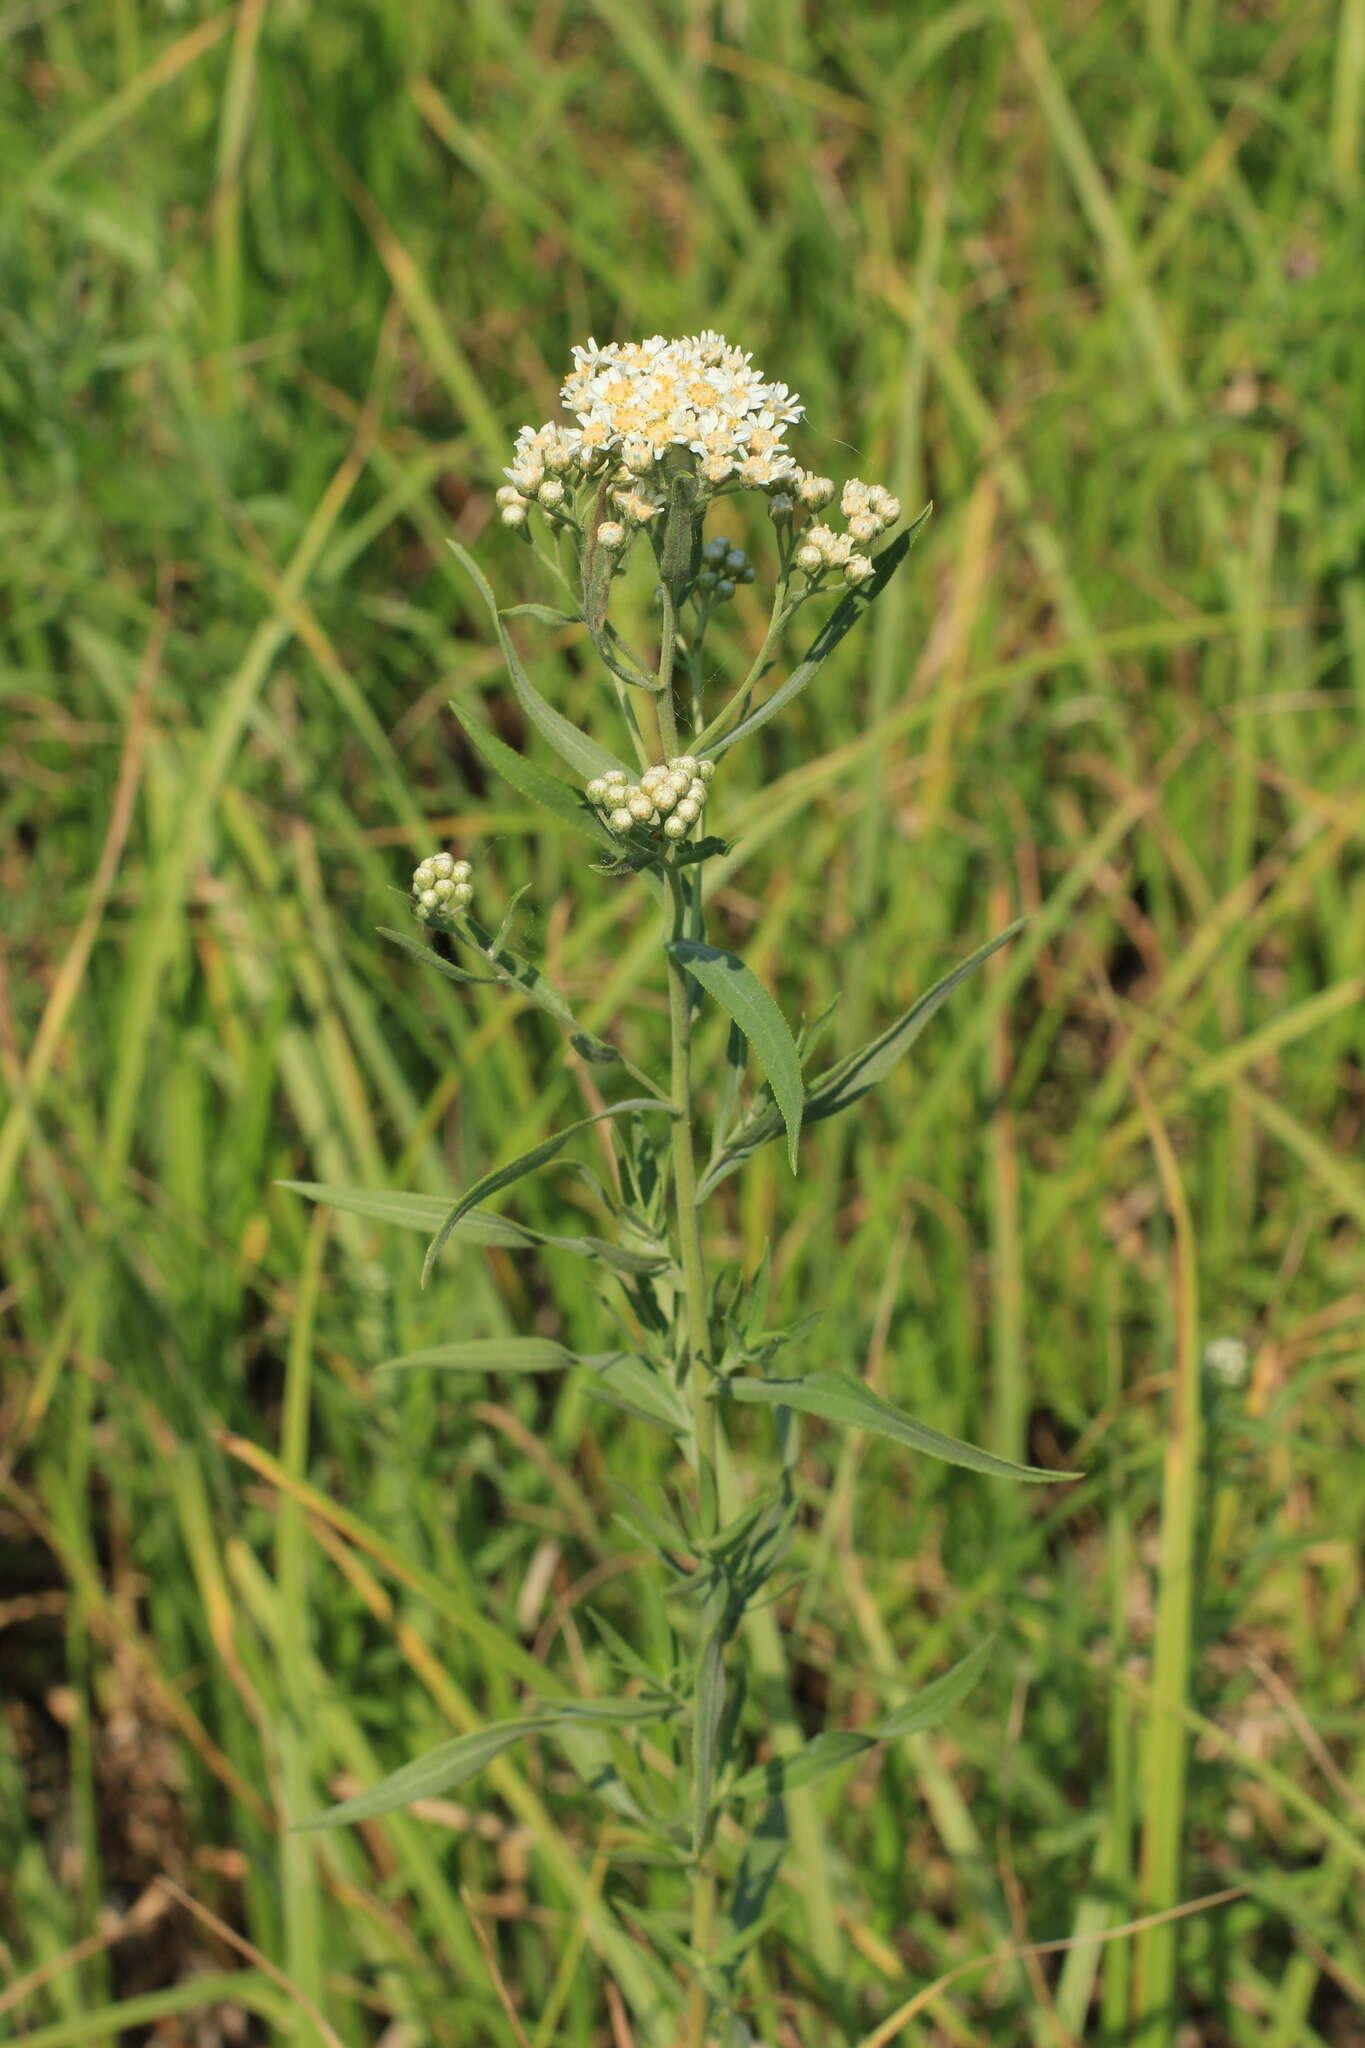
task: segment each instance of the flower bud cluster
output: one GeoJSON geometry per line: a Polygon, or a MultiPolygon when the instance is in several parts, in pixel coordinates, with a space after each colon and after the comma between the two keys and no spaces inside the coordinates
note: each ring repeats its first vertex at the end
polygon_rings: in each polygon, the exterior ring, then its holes
{"type": "Polygon", "coordinates": [[[755,571],[744,550],[721,535],[716,535],[706,542],[701,550],[702,564],[696,579],[696,589],[713,603],[726,601],[733,598],[737,585],[753,583],[755,571]]]}
{"type": "MultiPolygon", "coordinates": [[[[844,485],[839,507],[849,526],[843,533],[825,524],[814,524],[806,530],[794,554],[795,565],[813,579],[820,578],[828,568],[839,570],[845,583],[854,588],[872,576],[875,564],[859,549],[874,540],[900,517],[900,502],[880,485],[869,485],[856,478],[844,485]]],[[[829,481],[825,479],[812,479],[823,488],[829,481]]]]}
{"type": "Polygon", "coordinates": [[[645,769],[638,784],[631,784],[623,770],[613,770],[588,782],[585,793],[613,831],[624,835],[638,825],[663,832],[668,839],[681,840],[702,817],[716,764],[685,754],[645,769]]]}
{"type": "Polygon", "coordinates": [[[419,921],[428,923],[435,912],[453,916],[467,909],[473,898],[471,863],[443,851],[425,858],[413,872],[412,889],[415,899],[414,911],[419,921]]]}

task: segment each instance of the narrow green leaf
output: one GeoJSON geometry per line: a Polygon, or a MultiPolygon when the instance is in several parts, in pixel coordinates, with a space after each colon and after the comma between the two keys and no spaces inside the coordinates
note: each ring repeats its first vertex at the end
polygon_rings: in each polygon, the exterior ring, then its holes
{"type": "Polygon", "coordinates": [[[1016,1464],[920,1423],[885,1400],[849,1373],[826,1369],[797,1380],[735,1378],[725,1383],[727,1392],[740,1401],[785,1406],[840,1426],[866,1429],[942,1461],[996,1477],[1049,1483],[1076,1476],[1016,1464]]]}
{"type": "Polygon", "coordinates": [[[748,1038],[769,1082],[787,1129],[790,1166],[796,1172],[803,1108],[803,1092],[799,1059],[792,1032],[776,1003],[740,959],[728,952],[693,940],[673,940],[666,949],[717,1000],[748,1038]]]}
{"type": "Polygon", "coordinates": [[[567,613],[539,603],[527,602],[501,608],[500,616],[504,618],[529,617],[540,623],[553,627],[573,627],[583,624],[582,613],[567,613]]]}
{"type": "Polygon", "coordinates": [[[986,1639],[948,1671],[883,1720],[874,1730],[859,1731],[827,1730],[816,1736],[793,1756],[773,1759],[746,1772],[731,1788],[731,1797],[744,1798],[762,1795],[780,1798],[802,1787],[812,1785],[883,1742],[936,1727],[965,1699],[978,1681],[994,1647],[994,1637],[986,1639]]]}
{"type": "MultiPolygon", "coordinates": [[[[890,1073],[956,988],[1029,921],[1020,918],[972,954],[915,1001],[905,1013],[876,1038],[838,1062],[805,1086],[804,1122],[808,1126],[851,1107],[890,1073]]],[[[771,1105],[759,1108],[740,1124],[702,1178],[699,1193],[703,1198],[733,1172],[754,1150],[780,1136],[784,1124],[779,1110],[771,1105]]]]}
{"type": "Polygon", "coordinates": [[[708,1634],[698,1666],[693,1719],[692,1761],[694,1775],[692,1845],[693,1855],[699,1854],[709,1836],[717,1746],[725,1699],[724,1654],[726,1638],[723,1623],[717,1622],[708,1634]]]}
{"type": "Polygon", "coordinates": [[[877,1734],[880,1739],[893,1739],[924,1731],[939,1725],[972,1692],[996,1647],[993,1634],[984,1640],[939,1678],[926,1685],[879,1724],[877,1734]]]}
{"type": "MultiPolygon", "coordinates": [[[[669,1263],[667,1253],[636,1253],[595,1237],[570,1237],[531,1230],[491,1212],[477,1210],[464,1217],[451,1235],[459,1242],[516,1250],[555,1249],[600,1262],[625,1273],[638,1274],[662,1271],[669,1263]]],[[[441,1225],[449,1210],[448,1198],[401,1191],[352,1189],[282,1179],[275,1184],[310,1199],[368,1219],[428,1235],[441,1225]]]]}
{"type": "Polygon", "coordinates": [[[488,1195],[516,1182],[557,1155],[566,1143],[580,1132],[603,1120],[633,1112],[656,1112],[673,1113],[669,1104],[651,1098],[632,1098],[605,1108],[564,1128],[512,1161],[482,1177],[451,1209],[428,1248],[422,1271],[422,1285],[426,1284],[439,1253],[452,1232],[469,1212],[488,1195]]]}
{"type": "Polygon", "coordinates": [[[417,940],[407,934],[385,927],[376,927],[377,933],[423,964],[432,967],[445,978],[460,985],[496,985],[496,976],[479,976],[468,973],[457,965],[442,958],[429,943],[417,940]]]}
{"type": "Polygon", "coordinates": [[[448,545],[476,585],[493,623],[515,695],[526,716],[565,763],[586,780],[603,775],[608,769],[626,766],[555,710],[531,684],[504,624],[493,593],[470,553],[453,540],[448,545]]]}
{"type": "Polygon", "coordinates": [[[299,1832],[376,1818],[419,1800],[450,1791],[485,1769],[500,1753],[527,1736],[585,1722],[627,1726],[668,1717],[678,1710],[673,1700],[644,1698],[639,1700],[555,1701],[526,1716],[496,1723],[444,1743],[387,1776],[378,1785],[298,1824],[299,1832]]]}
{"type": "Polygon", "coordinates": [[[888,1075],[961,981],[976,971],[990,956],[1019,932],[1029,919],[1020,918],[962,962],[921,997],[886,1031],[836,1064],[809,1085],[807,1115],[812,1122],[838,1113],[855,1103],[888,1075]]]}
{"type": "Polygon", "coordinates": [[[452,699],[450,707],[482,758],[515,789],[600,847],[616,848],[616,841],[580,792],[503,743],[487,726],[452,699]]]}
{"type": "Polygon", "coordinates": [[[389,1775],[376,1786],[298,1824],[298,1832],[353,1823],[381,1816],[415,1801],[448,1792],[479,1773],[501,1753],[528,1735],[550,1725],[542,1718],[530,1718],[496,1723],[442,1744],[389,1775]]]}
{"type": "Polygon", "coordinates": [[[553,1340],[536,1338],[493,1338],[456,1341],[415,1351],[386,1360],[374,1370],[384,1372],[425,1368],[466,1372],[488,1372],[539,1373],[566,1369],[580,1362],[575,1354],[553,1340]]]}
{"type": "Polygon", "coordinates": [[[744,717],[730,732],[711,744],[703,738],[700,751],[715,759],[741,740],[747,738],[781,712],[808,687],[822,665],[877,598],[908,553],[933,507],[927,505],[918,518],[877,556],[874,574],[863,587],[848,592],[827,620],[811,645],[807,656],[773,694],[744,717]]]}
{"type": "Polygon", "coordinates": [[[690,1428],[690,1418],[676,1389],[642,1359],[625,1353],[603,1360],[579,1360],[589,1365],[592,1376],[583,1391],[626,1413],[665,1429],[675,1436],[685,1436],[690,1428]]]}
{"type": "Polygon", "coordinates": [[[876,1747],[876,1737],[857,1731],[830,1730],[815,1736],[793,1755],[769,1760],[746,1773],[731,1787],[731,1797],[742,1799],[762,1795],[778,1798],[815,1783],[876,1747]]]}

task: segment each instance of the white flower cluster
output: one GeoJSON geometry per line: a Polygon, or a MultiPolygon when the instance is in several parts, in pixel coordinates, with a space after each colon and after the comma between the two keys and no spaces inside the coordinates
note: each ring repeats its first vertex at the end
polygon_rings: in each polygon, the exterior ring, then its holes
{"type": "Polygon", "coordinates": [[[426,857],[413,872],[412,889],[416,898],[415,913],[420,922],[428,922],[433,913],[457,914],[467,908],[473,897],[471,863],[443,851],[426,857]]]}
{"type": "Polygon", "coordinates": [[[624,834],[638,824],[653,829],[661,828],[668,838],[680,841],[703,816],[715,763],[685,754],[645,769],[638,784],[631,784],[623,770],[614,770],[587,783],[585,792],[612,830],[624,834]]]}
{"type": "Polygon", "coordinates": [[[713,486],[735,479],[760,489],[799,481],[802,475],[784,444],[785,428],[803,418],[804,407],[786,385],[765,381],[748,354],[710,330],[674,341],[657,334],[643,341],[574,347],[574,367],[562,388],[561,399],[578,424],[521,428],[498,500],[505,525],[523,525],[532,499],[553,511],[563,503],[565,480],[608,472],[625,488],[613,494],[628,523],[642,524],[662,507],[656,484],[664,458],[670,449],[685,449],[697,458],[700,475],[713,486]]]}
{"type": "MultiPolygon", "coordinates": [[[[900,502],[881,485],[870,485],[853,478],[844,486],[839,507],[848,524],[844,533],[822,523],[806,529],[794,557],[795,565],[813,578],[821,576],[826,569],[839,569],[846,584],[855,587],[870,578],[875,570],[871,558],[857,550],[875,539],[901,516],[900,502]]],[[[831,483],[825,498],[810,497],[806,502],[816,505],[827,501],[834,491],[831,483]]],[[[827,479],[808,479],[824,488],[827,479]]]]}

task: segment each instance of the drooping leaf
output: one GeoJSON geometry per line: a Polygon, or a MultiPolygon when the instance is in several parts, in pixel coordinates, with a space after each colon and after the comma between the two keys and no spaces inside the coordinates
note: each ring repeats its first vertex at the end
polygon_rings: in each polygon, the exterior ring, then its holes
{"type": "Polygon", "coordinates": [[[452,540],[448,544],[475,584],[489,612],[515,694],[527,718],[565,762],[586,780],[603,775],[608,770],[626,765],[555,710],[534,687],[526,675],[496,603],[493,592],[469,552],[452,540]]]}
{"type": "Polygon", "coordinates": [[[927,505],[914,522],[877,555],[874,574],[864,585],[848,592],[821,628],[804,659],[772,695],[752,710],[728,733],[711,743],[704,734],[697,750],[715,759],[766,724],[806,689],[837,646],[880,595],[908,553],[933,507],[927,505]]]}
{"type": "Polygon", "coordinates": [[[717,1000],[747,1037],[769,1082],[786,1127],[791,1168],[796,1171],[803,1110],[803,1092],[799,1060],[792,1032],[776,1003],[741,960],[729,952],[696,941],[682,939],[671,941],[666,950],[717,1000]]]}
{"type": "Polygon", "coordinates": [[[732,1796],[743,1799],[761,1794],[777,1798],[819,1781],[883,1742],[938,1726],[965,1699],[980,1678],[994,1646],[994,1637],[984,1640],[940,1678],[927,1685],[870,1731],[830,1730],[817,1735],[791,1756],[774,1758],[744,1774],[731,1789],[732,1796]]]}
{"type": "MultiPolygon", "coordinates": [[[[624,1273],[643,1274],[662,1271],[670,1263],[666,1253],[633,1252],[596,1237],[570,1237],[532,1230],[489,1211],[475,1211],[465,1216],[452,1234],[458,1242],[516,1250],[557,1249],[606,1264],[624,1273]]],[[[275,1184],[308,1198],[377,1222],[429,1234],[439,1227],[449,1210],[448,1198],[401,1191],[352,1189],[282,1179],[275,1184]]]]}
{"type": "Polygon", "coordinates": [[[671,1716],[677,1709],[673,1700],[644,1698],[639,1700],[555,1701],[523,1717],[501,1721],[443,1743],[387,1776],[378,1785],[298,1824],[300,1832],[375,1818],[422,1799],[446,1793],[475,1776],[505,1750],[529,1735],[586,1722],[627,1726],[671,1716]]]}
{"type": "Polygon", "coordinates": [[[827,1368],[797,1380],[737,1378],[726,1382],[726,1390],[740,1401],[785,1406],[842,1427],[866,1429],[939,1460],[991,1476],[1036,1482],[1053,1482],[1075,1476],[1016,1464],[919,1422],[884,1399],[851,1374],[827,1368]]]}
{"type": "Polygon", "coordinates": [[[548,1162],[577,1134],[603,1120],[633,1112],[656,1112],[673,1114],[672,1105],[650,1098],[632,1098],[578,1120],[477,1181],[451,1209],[429,1246],[423,1266],[422,1285],[426,1284],[441,1249],[461,1220],[488,1195],[514,1183],[548,1162]]]}
{"type": "Polygon", "coordinates": [[[514,788],[599,847],[614,847],[616,842],[582,793],[508,746],[482,722],[452,699],[450,708],[485,761],[514,788]]]}
{"type": "MultiPolygon", "coordinates": [[[[972,954],[918,998],[889,1028],[805,1085],[804,1123],[808,1126],[848,1109],[888,1075],[957,987],[1029,921],[1020,918],[972,954]]],[[[752,1152],[782,1134],[783,1121],[779,1108],[769,1103],[744,1119],[703,1175],[698,1194],[704,1197],[730,1175],[752,1152]]]]}

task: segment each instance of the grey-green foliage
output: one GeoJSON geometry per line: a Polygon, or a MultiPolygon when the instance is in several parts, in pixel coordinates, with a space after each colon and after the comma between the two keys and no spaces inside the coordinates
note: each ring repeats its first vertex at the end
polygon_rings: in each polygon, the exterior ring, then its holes
{"type": "MultiPolygon", "coordinates": [[[[685,454],[671,469],[652,524],[634,485],[612,497],[591,468],[565,491],[577,455],[564,451],[540,516],[580,610],[502,614],[481,571],[463,547],[453,550],[484,603],[517,703],[530,727],[587,786],[582,796],[458,708],[462,726],[481,759],[542,810],[609,851],[596,868],[615,883],[641,877],[664,910],[662,956],[669,1001],[670,1066],[659,1082],[578,1019],[573,1005],[541,966],[509,944],[519,897],[491,934],[463,898],[419,903],[435,949],[426,957],[460,993],[496,986],[522,997],[556,1025],[602,1087],[618,1065],[649,1092],[597,1105],[478,1178],[438,1219],[422,1269],[425,1283],[451,1239],[497,1241],[499,1223],[482,1207],[604,1126],[613,1150],[610,1176],[577,1158],[570,1177],[613,1230],[628,1259],[603,1254],[604,1236],[558,1241],[615,1273],[624,1344],[585,1352],[555,1336],[452,1337],[388,1359],[385,1374],[573,1375],[585,1391],[668,1435],[681,1454],[677,1488],[663,1500],[622,1492],[622,1519],[667,1579],[676,1616],[666,1672],[652,1673],[629,1646],[619,1662],[645,1692],[573,1706],[557,1702],[454,1739],[318,1818],[320,1826],[371,1817],[462,1783],[523,1738],[587,1719],[618,1732],[570,1753],[601,1799],[641,1834],[634,1852],[683,1868],[696,1898],[691,1944],[656,1914],[636,1917],[655,1949],[691,1977],[685,2035],[692,2048],[731,2026],[739,1965],[759,1936],[786,1829],[784,1806],[875,1745],[933,1725],[964,1698],[988,1657],[985,1644],[870,1729],[832,1729],[745,1769],[751,1745],[740,1640],[749,1616],[779,1596],[798,1512],[795,1415],[883,1436],[910,1451],[995,1477],[1039,1481],[1057,1476],[957,1440],[903,1412],[847,1371],[774,1372],[779,1353],[798,1364],[815,1319],[770,1328],[768,1257],[746,1288],[738,1275],[707,1281],[701,1203],[760,1146],[784,1130],[794,1173],[803,1128],[854,1105],[891,1072],[953,990],[1011,934],[984,946],[866,1046],[808,1082],[803,1075],[820,1027],[794,1033],[776,999],[737,954],[706,939],[705,869],[729,847],[699,830],[716,763],[790,706],[888,587],[928,512],[869,561],[850,553],[855,516],[876,532],[881,516],[853,510],[844,542],[821,525],[800,545],[795,500],[772,505],[779,563],[766,638],[747,676],[686,755],[678,734],[675,688],[685,667],[699,725],[712,611],[736,589],[723,536],[702,555],[708,490],[685,454]],[[550,704],[530,680],[505,620],[528,616],[571,632],[581,619],[611,678],[629,745],[646,765],[636,785],[612,751],[550,704]],[[631,539],[653,554],[660,627],[658,670],[652,679],[629,663],[608,612],[631,539]],[[708,1169],[697,1187],[693,1017],[713,1003],[731,1022],[708,1169]],[[774,1451],[738,1493],[721,1446],[736,1404],[765,1407],[775,1418],[774,1451]],[[768,674],[795,617],[828,590],[827,569],[846,587],[801,662],[775,687],[768,674]],[[722,1899],[721,1817],[761,1793],[770,1804],[722,1899]],[[641,1720],[683,1721],[672,1789],[624,1734],[641,1720]],[[627,685],[653,694],[661,759],[646,745],[627,685]],[[757,1101],[742,1106],[745,1042],[763,1076],[757,1101]]],[[[347,1193],[351,1211],[409,1224],[434,1215],[424,1199],[347,1193]]],[[[513,491],[504,517],[520,531],[538,506],[513,491]]],[[[524,489],[541,489],[529,454],[511,472],[524,489]]],[[[888,492],[858,484],[864,499],[900,516],[888,492]]],[[[747,554],[733,552],[734,574],[753,580],[747,554]]]]}

